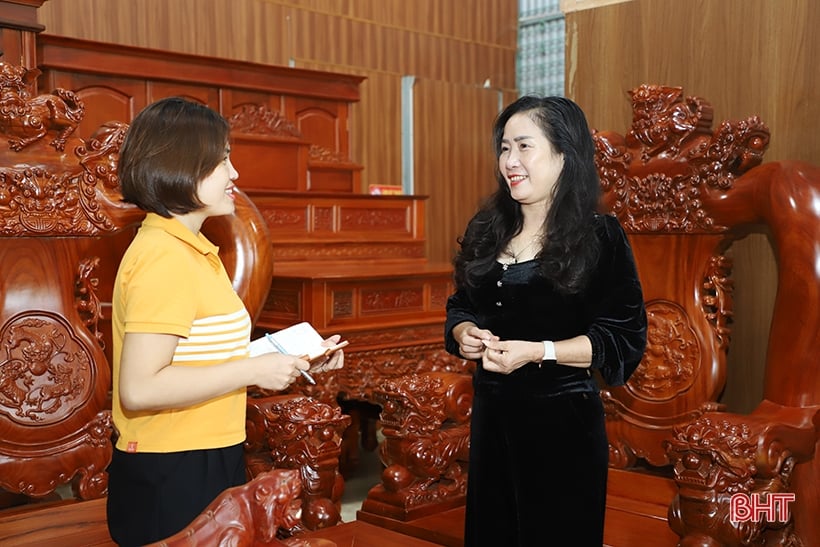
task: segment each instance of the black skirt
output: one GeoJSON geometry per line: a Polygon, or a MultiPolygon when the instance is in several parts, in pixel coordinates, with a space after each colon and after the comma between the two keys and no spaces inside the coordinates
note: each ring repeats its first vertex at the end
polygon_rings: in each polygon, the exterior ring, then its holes
{"type": "Polygon", "coordinates": [[[225,489],[246,483],[243,444],[238,444],[230,447],[167,453],[126,453],[115,449],[109,469],[109,491],[107,501],[107,516],[109,532],[113,540],[120,546],[137,546],[165,539],[186,527],[225,489]]]}

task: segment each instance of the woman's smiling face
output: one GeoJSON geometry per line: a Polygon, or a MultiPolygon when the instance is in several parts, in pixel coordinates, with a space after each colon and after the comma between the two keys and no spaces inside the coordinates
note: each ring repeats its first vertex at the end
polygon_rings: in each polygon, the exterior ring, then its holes
{"type": "Polygon", "coordinates": [[[230,149],[227,149],[225,157],[207,177],[200,181],[197,194],[204,207],[204,217],[230,214],[234,212],[235,207],[233,191],[236,187],[234,182],[239,176],[230,159],[230,149]]]}
{"type": "Polygon", "coordinates": [[[498,160],[499,170],[508,184],[512,198],[523,204],[545,203],[548,207],[552,199],[553,190],[563,169],[564,156],[556,151],[537,123],[535,123],[527,112],[521,112],[512,116],[505,125],[498,160]]]}

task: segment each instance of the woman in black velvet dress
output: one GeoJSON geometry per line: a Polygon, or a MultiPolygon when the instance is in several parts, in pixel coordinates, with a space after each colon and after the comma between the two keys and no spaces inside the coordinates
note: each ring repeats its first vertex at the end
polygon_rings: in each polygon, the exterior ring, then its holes
{"type": "Polygon", "coordinates": [[[465,536],[465,546],[602,546],[608,461],[608,446],[596,373],[610,386],[623,385],[641,360],[646,341],[646,313],[632,253],[623,229],[615,217],[597,214],[599,181],[593,159],[594,145],[584,114],[575,103],[565,98],[524,96],[507,107],[497,118],[493,132],[499,188],[467,225],[455,263],[456,292],[447,300],[446,350],[479,363],[475,372],[465,536]]]}

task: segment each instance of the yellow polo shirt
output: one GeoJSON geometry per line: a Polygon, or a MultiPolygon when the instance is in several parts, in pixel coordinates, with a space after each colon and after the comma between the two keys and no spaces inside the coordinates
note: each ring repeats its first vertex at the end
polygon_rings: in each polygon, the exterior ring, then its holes
{"type": "Polygon", "coordinates": [[[134,412],[123,409],[120,403],[118,386],[122,343],[125,332],[171,334],[181,337],[171,362],[173,366],[206,366],[247,357],[252,323],[242,301],[233,289],[230,280],[218,255],[218,248],[200,234],[196,235],[176,219],[167,219],[149,212],[123,257],[118,270],[112,298],[113,366],[113,419],[119,435],[116,447],[125,452],[169,452],[226,447],[243,442],[245,438],[246,392],[244,388],[202,403],[180,409],[134,412]]]}

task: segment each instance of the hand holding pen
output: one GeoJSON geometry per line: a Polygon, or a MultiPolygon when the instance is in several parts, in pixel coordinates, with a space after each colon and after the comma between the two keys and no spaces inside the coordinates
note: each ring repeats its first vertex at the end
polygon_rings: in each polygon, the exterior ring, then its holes
{"type": "MultiPolygon", "coordinates": [[[[298,369],[299,373],[312,385],[316,385],[316,381],[306,370],[298,369]]],[[[278,347],[278,345],[271,335],[270,333],[265,333],[265,337],[274,347],[278,347]]],[[[309,356],[303,355],[298,358],[309,362],[309,356]]]]}

